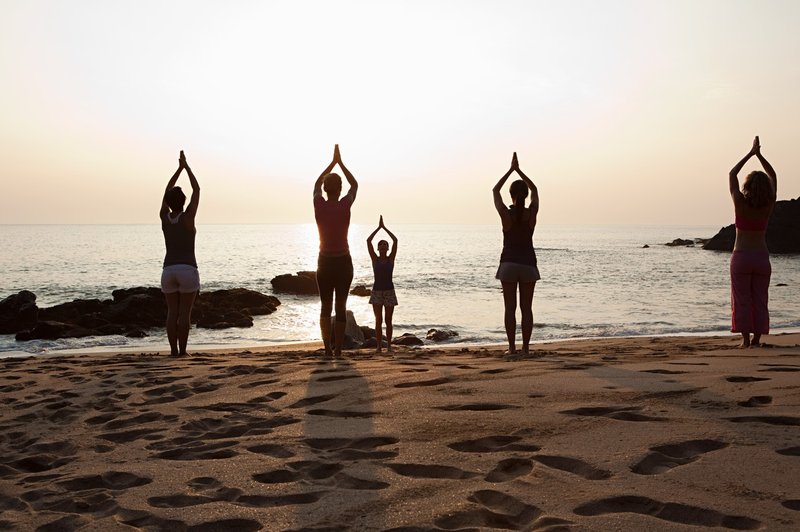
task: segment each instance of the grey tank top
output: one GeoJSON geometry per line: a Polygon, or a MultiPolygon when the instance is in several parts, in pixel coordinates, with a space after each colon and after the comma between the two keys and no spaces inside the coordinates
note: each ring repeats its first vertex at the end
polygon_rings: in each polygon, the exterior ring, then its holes
{"type": "Polygon", "coordinates": [[[173,265],[183,264],[197,267],[194,248],[195,248],[195,241],[196,229],[187,229],[181,221],[182,213],[173,219],[169,214],[166,221],[162,220],[162,229],[164,236],[166,248],[166,253],[163,266],[165,267],[173,265]]]}

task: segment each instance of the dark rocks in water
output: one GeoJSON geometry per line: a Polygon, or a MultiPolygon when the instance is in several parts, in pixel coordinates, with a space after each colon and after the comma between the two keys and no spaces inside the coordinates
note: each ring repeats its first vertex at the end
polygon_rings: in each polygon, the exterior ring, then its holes
{"type": "Polygon", "coordinates": [[[778,283],[774,286],[779,287],[784,287],[789,285],[786,283],[778,283]]]}
{"type": "MultiPolygon", "coordinates": [[[[779,254],[800,253],[800,198],[777,201],[769,221],[766,233],[766,242],[770,253],[779,254]]],[[[735,241],[736,234],[735,225],[732,224],[723,228],[703,246],[703,249],[719,251],[732,251],[735,241]]]]}
{"type": "Polygon", "coordinates": [[[25,341],[37,339],[41,339],[52,340],[62,338],[77,338],[96,335],[96,331],[85,328],[74,324],[51,321],[39,321],[32,329],[25,331],[18,332],[15,336],[16,341],[25,341]]]}
{"type": "Polygon", "coordinates": [[[273,278],[271,282],[274,291],[302,295],[318,295],[318,289],[316,279],[316,272],[312,271],[298,271],[297,275],[287,274],[279,275],[273,278]]]}
{"type": "Polygon", "coordinates": [[[409,346],[414,346],[423,345],[424,343],[421,339],[410,333],[405,333],[401,336],[393,339],[392,343],[396,345],[409,346]]]}
{"type": "Polygon", "coordinates": [[[677,246],[694,246],[695,243],[694,240],[677,238],[671,242],[663,244],[666,246],[674,247],[677,246]]]}
{"type": "Polygon", "coordinates": [[[353,295],[363,297],[367,297],[371,295],[371,289],[367,288],[366,285],[356,285],[352,290],[351,288],[350,294],[353,295]]]}
{"type": "Polygon", "coordinates": [[[376,333],[375,329],[368,326],[360,326],[361,331],[364,336],[365,340],[376,337],[376,333]]]}
{"type": "Polygon", "coordinates": [[[641,247],[644,249],[646,249],[650,247],[648,244],[645,244],[641,247]]]}
{"type": "Polygon", "coordinates": [[[23,290],[15,294],[7,297],[0,302],[0,334],[12,334],[16,332],[34,327],[37,322],[39,309],[36,304],[36,295],[29,291],[23,290]]]}
{"type": "MultiPolygon", "coordinates": [[[[376,337],[373,336],[373,337],[366,339],[362,345],[361,344],[361,348],[376,348],[377,346],[377,341],[376,337]]],[[[388,343],[384,338],[382,341],[382,347],[384,348],[388,347],[388,343]]]]}
{"type": "MultiPolygon", "coordinates": [[[[147,335],[146,329],[165,326],[167,307],[163,293],[157,288],[138,287],[129,289],[115,290],[112,294],[113,299],[101,301],[97,299],[87,300],[81,299],[38,310],[39,321],[15,331],[17,340],[70,338],[75,337],[111,335],[124,335],[130,337],[142,337],[147,335]]],[[[200,292],[195,302],[191,321],[199,327],[218,329],[233,327],[252,327],[253,316],[269,314],[275,311],[280,302],[276,297],[241,288],[200,292]]]]}
{"type": "Polygon", "coordinates": [[[441,330],[435,329],[430,329],[427,333],[426,338],[435,342],[439,342],[451,339],[452,338],[458,336],[457,332],[453,330],[449,330],[445,329],[441,330]]]}
{"type": "MultiPolygon", "coordinates": [[[[364,334],[362,330],[358,325],[354,316],[353,312],[348,310],[346,313],[346,321],[345,334],[343,342],[343,349],[356,349],[362,346],[365,340],[364,334]]],[[[335,343],[335,316],[331,316],[331,341],[335,343]]]]}

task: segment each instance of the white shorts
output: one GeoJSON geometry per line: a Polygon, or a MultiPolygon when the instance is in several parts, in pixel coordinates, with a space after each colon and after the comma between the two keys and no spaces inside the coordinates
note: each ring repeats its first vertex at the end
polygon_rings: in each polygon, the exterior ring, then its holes
{"type": "Polygon", "coordinates": [[[190,293],[199,291],[200,287],[200,281],[198,269],[193,266],[185,264],[177,264],[164,267],[162,272],[161,283],[161,289],[163,293],[173,293],[177,292],[184,293],[190,293]]]}
{"type": "Polygon", "coordinates": [[[390,307],[398,306],[398,303],[394,288],[389,290],[373,290],[369,300],[369,304],[390,307]]]}
{"type": "Polygon", "coordinates": [[[532,266],[509,262],[501,262],[496,274],[496,279],[505,282],[537,282],[540,278],[539,270],[537,266],[532,266]]]}

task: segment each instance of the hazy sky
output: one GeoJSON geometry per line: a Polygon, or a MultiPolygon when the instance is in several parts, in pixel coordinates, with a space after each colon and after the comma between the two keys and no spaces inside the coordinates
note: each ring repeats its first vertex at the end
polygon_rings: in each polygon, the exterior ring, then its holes
{"type": "Polygon", "coordinates": [[[779,198],[800,197],[800,31],[800,2],[719,0],[611,1],[269,1],[72,1],[0,0],[0,223],[155,223],[164,185],[177,166],[178,151],[183,148],[203,188],[198,222],[203,223],[270,222],[312,222],[311,192],[314,179],[329,162],[335,142],[361,185],[353,216],[354,222],[375,222],[381,212],[391,222],[496,222],[490,189],[507,168],[513,150],[541,191],[540,223],[728,224],[733,218],[727,187],[727,171],[749,148],[753,135],[760,134],[764,152],[779,173],[779,198]]]}

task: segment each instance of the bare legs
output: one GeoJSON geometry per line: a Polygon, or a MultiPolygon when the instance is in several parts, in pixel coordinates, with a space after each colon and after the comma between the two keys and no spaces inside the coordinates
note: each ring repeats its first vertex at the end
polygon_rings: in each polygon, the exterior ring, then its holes
{"type": "Polygon", "coordinates": [[[522,349],[524,353],[529,353],[529,344],[533,328],[533,322],[532,303],[535,285],[535,282],[527,283],[505,282],[501,282],[503,291],[504,303],[505,308],[504,313],[504,321],[509,347],[509,353],[513,354],[516,353],[516,340],[515,342],[516,328],[517,286],[519,284],[520,307],[522,318],[522,334],[523,344],[522,349]]]}
{"type": "Polygon", "coordinates": [[[183,356],[187,355],[187,350],[188,336],[191,325],[191,313],[193,305],[197,292],[185,293],[175,292],[165,294],[168,310],[166,328],[172,356],[183,356]]]}
{"type": "Polygon", "coordinates": [[[383,334],[382,329],[383,315],[383,309],[385,308],[386,331],[387,343],[387,351],[391,352],[393,351],[391,343],[393,330],[392,319],[394,306],[385,306],[378,304],[373,304],[373,309],[375,317],[375,331],[377,344],[376,347],[376,352],[381,352],[382,348],[383,334]]]}

